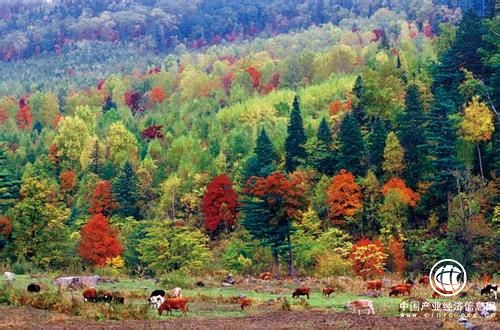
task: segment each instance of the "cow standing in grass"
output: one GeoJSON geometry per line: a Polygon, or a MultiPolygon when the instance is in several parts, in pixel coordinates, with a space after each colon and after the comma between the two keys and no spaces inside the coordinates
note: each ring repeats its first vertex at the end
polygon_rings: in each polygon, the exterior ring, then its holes
{"type": "Polygon", "coordinates": [[[165,300],[158,309],[158,311],[160,316],[162,315],[163,311],[167,311],[167,316],[168,314],[172,315],[172,310],[181,310],[184,316],[187,314],[188,308],[188,300],[185,298],[166,298],[165,300]]]}
{"type": "Polygon", "coordinates": [[[358,316],[359,315],[361,314],[361,310],[367,309],[368,311],[368,316],[371,312],[371,314],[375,315],[375,311],[373,306],[373,302],[370,300],[356,300],[348,303],[344,308],[352,310],[352,313],[358,312],[358,316]]]}
{"type": "Polygon", "coordinates": [[[292,298],[294,298],[302,296],[307,296],[307,299],[311,298],[310,297],[310,288],[297,288],[292,294],[292,298]]]}

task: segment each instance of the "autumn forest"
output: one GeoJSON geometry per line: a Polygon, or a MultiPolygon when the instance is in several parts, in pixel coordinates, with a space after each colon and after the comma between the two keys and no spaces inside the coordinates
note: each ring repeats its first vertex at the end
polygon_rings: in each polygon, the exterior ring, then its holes
{"type": "Polygon", "coordinates": [[[29,6],[27,0],[0,4],[0,76],[0,262],[20,274],[36,271],[98,272],[133,276],[212,273],[221,270],[243,275],[264,272],[309,276],[358,275],[366,279],[384,273],[423,274],[439,259],[452,258],[462,262],[469,273],[480,275],[499,269],[500,199],[500,23],[492,1],[317,1],[187,1],[186,6],[176,1],[60,1],[29,6]]]}

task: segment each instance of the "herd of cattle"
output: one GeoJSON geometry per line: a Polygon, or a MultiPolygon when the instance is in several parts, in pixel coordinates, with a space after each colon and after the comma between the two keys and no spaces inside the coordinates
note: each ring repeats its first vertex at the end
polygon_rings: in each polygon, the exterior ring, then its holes
{"type": "MultiPolygon", "coordinates": [[[[124,304],[125,299],[120,292],[102,291],[96,289],[97,282],[102,281],[101,276],[82,276],[60,277],[55,279],[54,283],[59,290],[69,289],[83,289],[83,298],[85,302],[96,303],[107,303],[124,304]]],[[[148,302],[152,307],[158,310],[159,315],[166,311],[168,316],[168,314],[172,315],[172,310],[180,310],[185,316],[188,310],[188,299],[183,297],[181,288],[177,287],[167,292],[161,289],[157,289],[151,292],[148,302]]],[[[376,297],[380,296],[383,288],[387,286],[389,293],[389,297],[396,296],[411,296],[412,289],[416,285],[414,281],[408,280],[404,283],[395,285],[391,285],[387,282],[382,280],[371,280],[365,282],[367,292],[365,295],[376,297]]],[[[372,300],[364,299],[359,299],[350,302],[343,307],[359,314],[363,310],[367,310],[369,314],[375,314],[375,312],[372,300]]],[[[474,288],[480,290],[480,295],[485,295],[492,299],[497,299],[497,285],[490,284],[485,285],[482,289],[474,288]]],[[[294,290],[292,294],[292,298],[298,298],[304,296],[309,300],[311,293],[311,287],[299,287],[294,290]]],[[[237,297],[234,297],[233,302],[238,303],[242,310],[253,304],[252,299],[248,298],[243,294],[237,297]]],[[[27,287],[28,293],[37,293],[41,291],[41,285],[37,283],[30,283],[27,287]]],[[[330,285],[322,289],[322,295],[327,298],[337,290],[330,285]]],[[[429,277],[425,275],[418,280],[418,285],[425,287],[429,286],[429,277]]],[[[266,281],[272,279],[272,273],[261,273],[259,279],[266,281]]],[[[5,275],[10,283],[15,280],[15,274],[6,271],[5,275]]],[[[459,297],[463,298],[467,296],[467,290],[460,293],[459,297]]],[[[436,298],[440,295],[434,291],[431,297],[436,298]]],[[[447,294],[445,290],[441,292],[447,294]]]]}

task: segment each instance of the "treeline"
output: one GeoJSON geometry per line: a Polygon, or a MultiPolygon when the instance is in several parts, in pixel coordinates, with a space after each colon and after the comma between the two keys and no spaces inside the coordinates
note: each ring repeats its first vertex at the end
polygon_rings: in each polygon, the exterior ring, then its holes
{"type": "Polygon", "coordinates": [[[481,17],[492,17],[494,13],[494,1],[461,1],[457,2],[441,1],[437,3],[414,1],[386,1],[378,0],[364,1],[342,0],[330,1],[320,0],[282,1],[236,1],[216,0],[182,1],[118,1],[112,0],[100,1],[58,0],[49,2],[37,0],[6,1],[0,5],[0,12],[3,22],[0,26],[0,57],[5,61],[27,58],[44,53],[60,55],[76,47],[83,41],[89,41],[95,43],[133,43],[152,51],[164,52],[182,44],[190,48],[198,48],[210,45],[255,37],[261,33],[274,34],[286,32],[292,29],[305,28],[313,24],[334,23],[359,17],[370,17],[378,10],[382,8],[401,13],[420,26],[428,21],[437,30],[439,23],[446,23],[456,7],[464,12],[472,8],[481,17]]]}
{"type": "Polygon", "coordinates": [[[223,268],[236,272],[253,272],[286,265],[291,274],[294,270],[319,276],[352,273],[367,277],[388,270],[426,272],[438,258],[451,257],[463,262],[469,272],[488,272],[498,267],[497,251],[500,209],[498,204],[500,171],[498,96],[498,20],[481,20],[470,11],[457,27],[443,24],[439,37],[402,19],[390,22],[401,30],[397,35],[369,30],[343,30],[327,26],[295,34],[241,46],[239,54],[224,53],[228,48],[216,48],[200,54],[185,53],[145,72],[127,76],[114,75],[98,81],[95,87],[62,93],[40,92],[0,99],[1,150],[0,195],[0,258],[18,268],[54,269],[91,267],[120,269],[131,273],[196,272],[223,268]],[[333,39],[337,42],[326,47],[322,40],[333,39]]]}

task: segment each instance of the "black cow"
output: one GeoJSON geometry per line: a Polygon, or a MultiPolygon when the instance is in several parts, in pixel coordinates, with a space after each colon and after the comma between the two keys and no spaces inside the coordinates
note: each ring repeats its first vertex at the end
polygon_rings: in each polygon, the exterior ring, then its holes
{"type": "Polygon", "coordinates": [[[32,283],[27,286],[27,291],[31,293],[36,293],[40,292],[41,288],[39,284],[33,283],[32,283]]]}
{"type": "Polygon", "coordinates": [[[481,289],[480,294],[483,295],[494,296],[495,300],[497,299],[497,293],[498,285],[487,284],[484,288],[481,289]]]}

